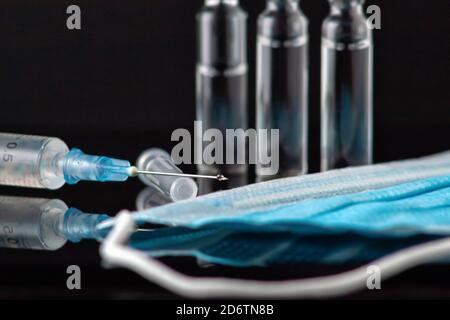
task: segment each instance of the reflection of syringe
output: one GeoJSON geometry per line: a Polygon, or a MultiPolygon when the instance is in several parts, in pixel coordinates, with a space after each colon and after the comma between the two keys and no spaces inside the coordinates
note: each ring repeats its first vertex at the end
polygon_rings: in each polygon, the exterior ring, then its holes
{"type": "Polygon", "coordinates": [[[58,138],[4,133],[0,133],[0,184],[5,185],[41,188],[56,189],[62,187],[65,183],[74,184],[82,180],[98,181],[102,182],[109,181],[123,181],[140,174],[150,174],[155,176],[184,176],[225,180],[224,176],[205,176],[187,175],[177,172],[153,172],[141,171],[131,165],[128,161],[101,156],[86,155],[79,149],[69,150],[66,144],[58,138]]]}
{"type": "Polygon", "coordinates": [[[91,214],[87,214],[73,208],[68,208],[63,201],[55,199],[54,200],[34,198],[18,197],[0,196],[0,247],[23,249],[48,250],[56,250],[60,248],[69,240],[73,242],[78,242],[83,239],[95,239],[100,240],[106,235],[97,229],[97,225],[101,222],[109,218],[107,215],[91,214]]]}

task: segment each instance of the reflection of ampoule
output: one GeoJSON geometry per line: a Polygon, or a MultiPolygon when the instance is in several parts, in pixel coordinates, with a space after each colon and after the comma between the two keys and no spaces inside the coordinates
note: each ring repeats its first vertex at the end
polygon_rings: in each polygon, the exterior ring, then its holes
{"type": "Polygon", "coordinates": [[[54,200],[34,198],[0,196],[0,247],[23,249],[48,250],[56,250],[60,248],[69,240],[76,243],[82,239],[100,239],[104,236],[95,227],[101,222],[109,218],[108,216],[95,214],[85,214],[74,208],[69,209],[63,201],[55,199],[54,200]]]}
{"type": "Polygon", "coordinates": [[[329,0],[331,7],[330,15],[324,20],[322,34],[322,69],[321,128],[322,132],[321,139],[321,166],[323,170],[359,165],[366,165],[372,163],[372,45],[371,31],[364,15],[362,5],[365,0],[329,0]]]}
{"type": "MultiPolygon", "coordinates": [[[[279,167],[278,176],[289,176],[307,173],[307,164],[308,84],[308,21],[299,8],[298,0],[267,0],[266,10],[258,18],[257,92],[257,129],[279,129],[279,167]]],[[[256,169],[257,175],[262,176],[274,175],[278,172],[272,172],[273,166],[266,166],[259,164],[256,169]]],[[[265,154],[271,154],[271,150],[267,150],[271,143],[259,140],[258,145],[259,159],[263,158],[265,154]]]]}
{"type": "Polygon", "coordinates": [[[136,199],[136,210],[141,211],[147,209],[152,208],[173,202],[173,200],[165,193],[161,189],[156,186],[149,186],[142,190],[138,195],[136,199]]]}
{"type": "MultiPolygon", "coordinates": [[[[248,126],[247,111],[247,79],[248,75],[246,35],[246,23],[247,15],[239,5],[239,0],[206,0],[205,4],[197,16],[198,52],[196,102],[196,119],[202,122],[202,126],[205,131],[211,129],[219,130],[227,144],[220,148],[223,157],[218,157],[217,161],[222,162],[227,165],[217,164],[209,164],[205,160],[204,164],[198,166],[200,173],[222,173],[226,175],[242,173],[247,171],[247,165],[239,163],[237,159],[230,159],[236,155],[237,151],[245,148],[245,142],[238,139],[226,139],[226,129],[241,129],[246,130],[248,126]]],[[[203,141],[201,133],[196,143],[206,148],[209,143],[203,141]]]]}

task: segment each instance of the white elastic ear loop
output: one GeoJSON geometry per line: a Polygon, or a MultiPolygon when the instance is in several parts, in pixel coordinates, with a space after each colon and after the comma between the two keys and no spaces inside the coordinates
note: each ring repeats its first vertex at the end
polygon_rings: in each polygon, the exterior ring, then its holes
{"type": "Polygon", "coordinates": [[[155,259],[150,257],[143,253],[126,246],[130,234],[135,230],[132,217],[128,212],[124,211],[118,214],[115,226],[103,243],[100,248],[100,254],[108,266],[113,266],[129,268],[149,280],[180,295],[192,298],[323,298],[344,295],[367,287],[368,271],[368,266],[377,266],[381,272],[381,279],[385,280],[408,269],[424,263],[431,262],[450,255],[450,238],[437,240],[402,250],[375,261],[368,265],[335,275],[297,280],[270,281],[241,280],[225,278],[198,278],[181,274],[155,259]]]}

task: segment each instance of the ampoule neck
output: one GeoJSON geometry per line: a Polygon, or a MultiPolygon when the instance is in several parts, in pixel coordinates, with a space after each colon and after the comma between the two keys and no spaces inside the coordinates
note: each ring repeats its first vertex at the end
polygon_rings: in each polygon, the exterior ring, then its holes
{"type": "Polygon", "coordinates": [[[239,4],[239,0],[205,0],[205,6],[216,6],[221,4],[233,6],[238,6],[239,4]]]}
{"type": "Polygon", "coordinates": [[[330,4],[331,12],[333,14],[338,14],[352,12],[358,13],[362,13],[362,5],[364,4],[365,0],[329,0],[330,4]]]}
{"type": "Polygon", "coordinates": [[[267,0],[267,9],[272,10],[286,10],[290,11],[290,10],[294,11],[299,9],[299,0],[267,0]]]}

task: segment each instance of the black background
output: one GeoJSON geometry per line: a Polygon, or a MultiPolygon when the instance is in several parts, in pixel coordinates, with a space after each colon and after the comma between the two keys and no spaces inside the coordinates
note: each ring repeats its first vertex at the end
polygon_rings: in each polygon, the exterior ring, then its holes
{"type": "MultiPolygon", "coordinates": [[[[195,14],[203,2],[199,0],[88,0],[84,1],[46,0],[3,0],[0,7],[1,63],[0,81],[1,85],[0,103],[2,110],[0,121],[0,130],[58,136],[73,146],[77,136],[88,136],[81,147],[89,148],[99,136],[118,135],[138,138],[138,151],[147,146],[146,138],[156,133],[165,141],[170,140],[170,135],[174,128],[192,128],[195,109],[195,14]],[[78,4],[82,11],[82,30],[71,31],[66,28],[66,9],[69,4],[78,4]]],[[[450,6],[447,0],[422,1],[374,0],[366,3],[380,5],[382,13],[382,30],[374,30],[375,60],[375,154],[378,161],[430,153],[448,148],[447,138],[450,132],[449,84],[450,54],[448,35],[450,31],[448,16],[450,6]]],[[[327,1],[302,1],[301,5],[310,22],[310,166],[317,170],[319,129],[320,41],[321,24],[328,11],[327,1]]],[[[249,14],[248,28],[249,32],[248,41],[251,83],[250,95],[250,110],[254,109],[255,44],[256,17],[264,9],[265,1],[243,0],[242,5],[249,14]]],[[[120,154],[125,147],[122,142],[108,153],[120,154]]]]}
{"type": "MultiPolygon", "coordinates": [[[[199,0],[27,0],[2,0],[0,4],[0,131],[55,136],[62,138],[70,146],[81,147],[84,151],[134,160],[142,149],[153,146],[169,148],[171,132],[178,127],[192,130],[195,111],[195,15],[203,2],[199,0]],[[71,31],[66,28],[66,7],[71,4],[80,5],[82,13],[82,29],[71,31]]],[[[422,155],[449,149],[450,126],[449,45],[450,24],[448,18],[449,0],[371,0],[366,3],[380,5],[382,14],[382,30],[374,30],[374,51],[375,74],[374,85],[375,157],[378,162],[422,155]]],[[[106,297],[123,298],[146,297],[166,297],[170,295],[127,271],[105,271],[100,267],[96,244],[88,242],[81,245],[69,245],[63,250],[53,253],[0,250],[0,298],[31,297],[106,297]],[[76,294],[65,289],[65,268],[70,264],[79,264],[84,272],[85,289],[76,294]]],[[[134,197],[142,187],[137,180],[123,184],[81,184],[54,192],[0,187],[0,194],[62,198],[67,204],[89,212],[107,212],[113,214],[122,208],[134,209],[134,197]]],[[[303,0],[301,6],[310,22],[310,169],[318,170],[319,153],[320,26],[328,11],[327,0],[303,0]]],[[[450,281],[444,266],[417,269],[396,280],[382,293],[364,293],[361,297],[450,297],[450,281]],[[423,290],[410,290],[419,286],[423,290]]],[[[169,261],[184,271],[196,274],[221,274],[272,278],[281,273],[287,276],[304,275],[306,269],[296,268],[277,270],[233,270],[218,267],[212,271],[197,270],[195,263],[188,261],[169,261]]],[[[264,9],[264,1],[242,0],[242,6],[249,13],[248,30],[248,46],[250,69],[250,113],[254,113],[255,43],[256,17],[264,9]]]]}

